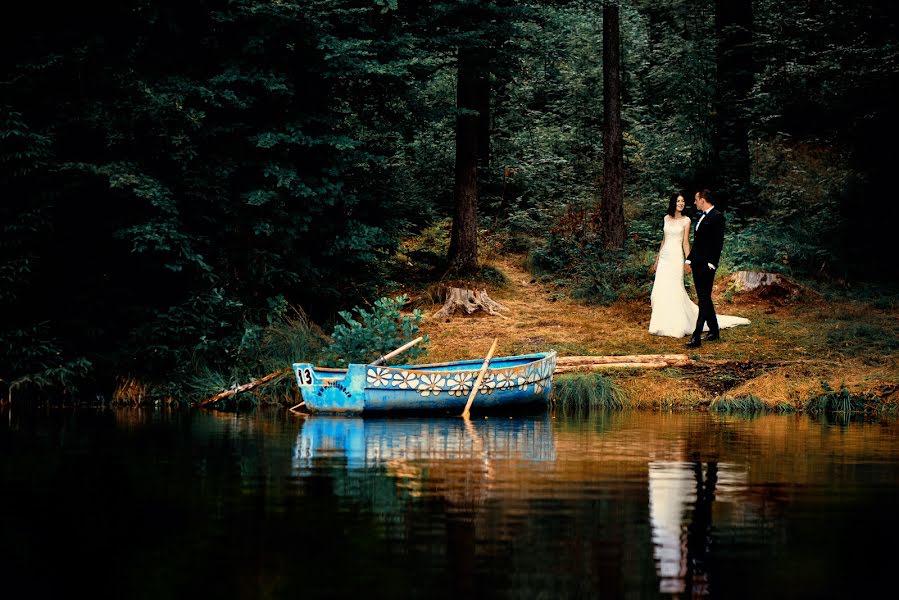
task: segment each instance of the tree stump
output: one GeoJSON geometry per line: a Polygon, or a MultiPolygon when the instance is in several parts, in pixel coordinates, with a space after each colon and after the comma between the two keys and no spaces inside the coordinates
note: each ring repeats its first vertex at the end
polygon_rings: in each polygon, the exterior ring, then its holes
{"type": "Polygon", "coordinates": [[[738,291],[751,291],[760,287],[773,285],[780,282],[780,278],[775,273],[752,271],[739,271],[733,275],[733,281],[735,286],[738,291]]]}
{"type": "Polygon", "coordinates": [[[739,271],[731,276],[731,280],[728,286],[730,290],[741,293],[749,293],[759,299],[781,305],[794,300],[809,290],[795,283],[784,276],[768,272],[746,271],[739,271]]]}
{"type": "Polygon", "coordinates": [[[481,310],[491,316],[498,316],[504,318],[509,318],[499,313],[510,310],[508,308],[490,298],[485,289],[477,290],[466,289],[455,287],[450,287],[447,292],[447,297],[443,307],[431,316],[438,318],[451,318],[458,310],[469,315],[481,310]]]}

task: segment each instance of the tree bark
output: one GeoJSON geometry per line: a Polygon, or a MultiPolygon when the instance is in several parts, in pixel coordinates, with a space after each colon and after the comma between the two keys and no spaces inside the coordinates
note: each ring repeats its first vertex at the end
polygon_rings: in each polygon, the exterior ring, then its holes
{"type": "Polygon", "coordinates": [[[479,68],[477,72],[477,95],[476,100],[479,113],[478,150],[478,163],[482,168],[490,166],[491,156],[491,95],[491,77],[489,57],[486,51],[482,51],[479,60],[479,68]]]}
{"type": "Polygon", "coordinates": [[[458,52],[457,95],[457,107],[460,111],[456,121],[456,139],[454,205],[454,212],[448,256],[449,271],[455,273],[474,273],[478,268],[477,212],[478,196],[478,164],[481,123],[479,99],[482,95],[481,68],[478,51],[461,47],[458,52]]]}
{"type": "Polygon", "coordinates": [[[761,206],[753,201],[750,186],[750,163],[748,125],[749,98],[753,84],[752,27],[753,12],[751,0],[715,0],[715,11],[717,86],[715,97],[716,130],[715,149],[719,174],[720,193],[717,204],[748,209],[761,206]]]}
{"type": "Polygon", "coordinates": [[[622,249],[626,233],[623,209],[623,141],[621,121],[621,69],[619,7],[614,1],[607,1],[603,7],[603,91],[605,132],[603,139],[604,161],[604,179],[601,208],[601,226],[605,247],[611,249],[622,249]]]}

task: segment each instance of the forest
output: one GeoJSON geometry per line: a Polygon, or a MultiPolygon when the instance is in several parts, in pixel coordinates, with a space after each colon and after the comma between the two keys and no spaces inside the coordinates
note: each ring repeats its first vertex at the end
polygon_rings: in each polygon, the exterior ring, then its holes
{"type": "Polygon", "coordinates": [[[347,316],[411,286],[450,278],[489,280],[492,273],[479,256],[484,251],[525,254],[534,276],[555,280],[583,302],[605,304],[649,294],[645,274],[659,245],[662,218],[671,192],[712,188],[729,224],[723,261],[729,268],[774,272],[834,290],[871,290],[895,303],[896,141],[899,137],[899,13],[891,0],[299,0],[89,1],[50,8],[40,3],[18,3],[8,13],[0,82],[0,397],[11,399],[109,398],[128,381],[141,382],[151,397],[195,399],[284,367],[300,353],[323,357],[353,342],[347,316]]]}

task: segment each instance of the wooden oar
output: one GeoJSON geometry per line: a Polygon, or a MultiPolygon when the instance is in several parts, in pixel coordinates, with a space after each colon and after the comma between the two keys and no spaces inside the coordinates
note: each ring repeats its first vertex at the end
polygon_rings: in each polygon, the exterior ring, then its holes
{"type": "Polygon", "coordinates": [[[493,343],[484,361],[463,412],[461,416],[466,419],[469,419],[470,408],[480,386],[497,345],[498,338],[494,338],[493,343]]]}
{"type": "Polygon", "coordinates": [[[387,354],[380,357],[371,363],[369,364],[372,366],[379,366],[385,364],[386,361],[407,350],[418,343],[423,340],[423,335],[409,342],[387,354]]]}

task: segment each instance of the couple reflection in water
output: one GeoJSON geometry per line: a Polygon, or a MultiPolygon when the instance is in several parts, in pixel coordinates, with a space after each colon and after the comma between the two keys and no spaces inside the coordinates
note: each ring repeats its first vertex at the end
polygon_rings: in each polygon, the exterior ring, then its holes
{"type": "Polygon", "coordinates": [[[649,463],[649,495],[653,550],[659,582],[659,593],[686,597],[706,596],[711,593],[710,562],[713,546],[712,534],[713,510],[717,494],[720,503],[723,488],[733,490],[745,483],[746,473],[734,465],[713,461],[705,462],[657,461],[649,463]]]}

